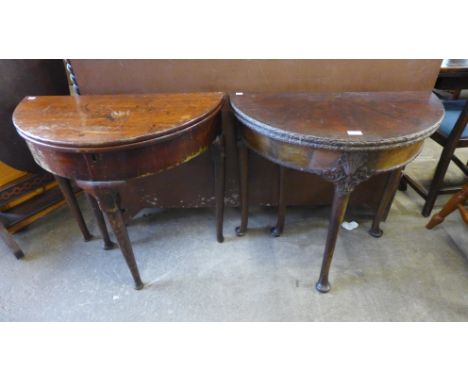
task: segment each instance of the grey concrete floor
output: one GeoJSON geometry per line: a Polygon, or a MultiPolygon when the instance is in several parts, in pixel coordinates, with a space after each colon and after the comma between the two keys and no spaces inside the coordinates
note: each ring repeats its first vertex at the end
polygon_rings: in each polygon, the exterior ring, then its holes
{"type": "MultiPolygon", "coordinates": [[[[129,232],[142,276],[147,285],[142,291],[135,291],[128,271],[119,250],[103,251],[99,240],[84,243],[67,208],[62,208],[15,236],[27,256],[18,262],[0,241],[0,320],[6,321],[468,321],[468,229],[462,223],[458,214],[452,214],[442,225],[431,231],[424,229],[427,219],[420,215],[422,200],[410,188],[406,193],[398,192],[387,222],[383,224],[384,236],[378,240],[369,236],[370,217],[349,214],[347,220],[354,219],[361,225],[354,231],[341,230],[331,271],[332,291],[324,296],[315,291],[314,284],[318,276],[327,227],[329,208],[288,208],[285,235],[275,239],[269,237],[268,230],[275,220],[275,210],[271,208],[252,208],[248,236],[236,238],[233,231],[239,220],[239,210],[227,208],[225,222],[225,244],[216,243],[213,210],[164,210],[137,218],[129,225],[129,232]]],[[[407,170],[427,182],[432,173],[439,150],[435,143],[428,142],[421,156],[407,170]]],[[[79,199],[92,232],[97,233],[97,227],[85,200],[79,199]]],[[[447,181],[459,182],[464,178],[452,167],[447,181]]],[[[436,204],[439,208],[448,198],[443,195],[436,204]]]]}

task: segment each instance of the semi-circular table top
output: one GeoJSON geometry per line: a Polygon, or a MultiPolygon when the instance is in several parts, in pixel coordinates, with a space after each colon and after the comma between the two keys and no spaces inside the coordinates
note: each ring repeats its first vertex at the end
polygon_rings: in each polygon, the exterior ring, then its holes
{"type": "Polygon", "coordinates": [[[444,109],[439,99],[430,92],[409,91],[405,92],[356,92],[334,93],[230,93],[230,103],[237,118],[244,124],[256,132],[270,138],[289,143],[318,148],[332,149],[348,151],[357,150],[375,150],[402,146],[421,140],[430,135],[437,129],[444,115],[444,109]]]}
{"type": "Polygon", "coordinates": [[[25,139],[43,144],[64,147],[83,148],[117,146],[137,143],[173,135],[211,116],[222,107],[224,94],[220,92],[208,92],[204,93],[189,93],[125,95],[60,96],[33,96],[25,97],[14,111],[13,120],[18,131],[25,139]]]}

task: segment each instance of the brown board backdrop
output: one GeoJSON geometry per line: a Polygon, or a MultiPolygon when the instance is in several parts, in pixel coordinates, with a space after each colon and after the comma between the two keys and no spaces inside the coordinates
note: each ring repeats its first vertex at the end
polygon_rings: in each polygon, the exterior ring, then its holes
{"type": "MultiPolygon", "coordinates": [[[[219,91],[227,92],[240,91],[272,92],[313,91],[377,91],[432,90],[440,68],[441,60],[165,60],[71,60],[81,94],[121,94],[167,92],[219,91]]],[[[150,180],[142,180],[134,186],[141,190],[148,187],[158,194],[156,207],[202,207],[214,205],[214,191],[212,161],[208,152],[186,164],[156,176],[150,180]]],[[[287,205],[322,205],[331,203],[332,186],[317,176],[288,170],[286,177],[287,205]]],[[[250,205],[276,205],[278,173],[276,166],[251,152],[249,181],[250,187],[250,205]]],[[[228,106],[223,111],[223,128],[227,144],[227,169],[226,200],[227,206],[237,206],[239,201],[237,155],[235,140],[236,125],[228,106]]],[[[375,210],[383,192],[386,175],[382,174],[371,179],[357,188],[351,199],[351,205],[375,210]]],[[[122,198],[131,198],[132,188],[123,192],[122,198]]]]}

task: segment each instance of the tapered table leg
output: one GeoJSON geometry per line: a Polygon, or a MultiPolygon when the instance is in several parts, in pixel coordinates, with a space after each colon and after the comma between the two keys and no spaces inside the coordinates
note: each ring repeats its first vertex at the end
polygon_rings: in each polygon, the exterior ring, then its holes
{"type": "Polygon", "coordinates": [[[239,165],[240,175],[239,179],[240,187],[240,193],[241,215],[241,223],[239,227],[236,227],[236,236],[244,236],[247,230],[248,220],[248,212],[249,208],[248,203],[248,149],[244,142],[241,140],[238,145],[239,149],[239,165]]]}
{"type": "Polygon", "coordinates": [[[393,200],[395,194],[400,183],[401,175],[401,168],[392,171],[388,176],[383,196],[379,203],[377,211],[374,217],[372,225],[369,231],[369,234],[374,237],[378,238],[382,236],[383,232],[380,227],[380,224],[384,216],[386,211],[389,207],[393,200]]]}
{"type": "Polygon", "coordinates": [[[278,166],[279,168],[278,187],[279,191],[278,204],[277,221],[276,226],[271,229],[271,233],[273,237],[279,237],[283,232],[285,220],[286,207],[285,190],[285,168],[282,166],[278,166]]]}
{"type": "Polygon", "coordinates": [[[0,237],[5,243],[10,250],[17,259],[20,259],[25,256],[23,252],[13,237],[8,231],[6,227],[4,226],[2,222],[0,222],[0,237]]]}
{"type": "Polygon", "coordinates": [[[93,237],[89,231],[83,217],[74,193],[70,182],[68,179],[55,175],[55,178],[64,197],[66,202],[79,226],[85,241],[89,241],[93,239],[93,237]]]}
{"type": "Polygon", "coordinates": [[[407,190],[408,182],[404,174],[403,175],[401,178],[398,188],[401,191],[405,191],[407,190]]]}
{"type": "Polygon", "coordinates": [[[330,288],[328,277],[336,243],[338,233],[340,226],[343,221],[349,200],[350,193],[341,192],[339,186],[335,185],[334,197],[328,230],[326,242],[320,275],[318,282],[316,284],[316,288],[319,292],[324,293],[328,292],[330,288]]]}
{"type": "Polygon", "coordinates": [[[105,213],[117,239],[119,246],[130,271],[134,280],[136,290],[142,289],[144,285],[141,280],[138,268],[128,234],[119,205],[118,200],[119,196],[117,192],[105,191],[98,191],[96,194],[97,200],[102,211],[105,213]]]}
{"type": "Polygon", "coordinates": [[[224,240],[223,231],[224,209],[225,181],[225,154],[224,139],[221,134],[216,140],[213,145],[214,150],[213,155],[214,168],[215,176],[215,192],[216,214],[216,227],[217,241],[221,244],[224,240]]]}
{"type": "Polygon", "coordinates": [[[101,233],[104,244],[104,250],[108,250],[116,248],[116,244],[112,242],[109,235],[104,217],[101,211],[97,202],[93,196],[87,193],[86,194],[87,198],[93,210],[95,218],[97,222],[99,229],[101,233]]]}

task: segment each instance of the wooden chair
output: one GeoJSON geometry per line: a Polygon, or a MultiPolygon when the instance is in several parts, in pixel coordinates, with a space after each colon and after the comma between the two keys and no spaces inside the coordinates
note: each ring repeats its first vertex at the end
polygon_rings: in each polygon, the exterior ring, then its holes
{"type": "Polygon", "coordinates": [[[465,183],[463,189],[451,197],[450,199],[444,206],[440,212],[434,215],[426,226],[426,228],[431,229],[444,221],[445,217],[452,213],[456,209],[458,209],[465,224],[468,224],[468,210],[466,210],[464,205],[468,198],[468,183],[465,183]]]}
{"type": "Polygon", "coordinates": [[[468,100],[451,100],[443,101],[446,114],[438,130],[433,134],[431,138],[442,146],[443,150],[435,171],[435,173],[428,190],[427,190],[418,182],[404,173],[400,185],[400,190],[405,190],[408,184],[421,196],[426,200],[422,210],[422,216],[429,216],[434,206],[436,199],[439,194],[447,194],[460,191],[460,188],[443,188],[443,181],[449,165],[452,160],[468,177],[468,164],[463,163],[455,154],[455,149],[459,148],[468,147],[468,100]]]}

